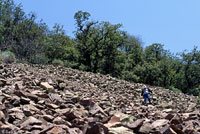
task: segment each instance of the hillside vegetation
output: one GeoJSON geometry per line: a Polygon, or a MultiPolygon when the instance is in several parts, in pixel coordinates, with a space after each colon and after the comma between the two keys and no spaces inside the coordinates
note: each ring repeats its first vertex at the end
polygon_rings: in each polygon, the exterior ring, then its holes
{"type": "Polygon", "coordinates": [[[9,63],[14,61],[19,62],[27,62],[37,64],[48,64],[50,63],[57,64],[72,68],[95,73],[108,74],[114,77],[126,80],[132,82],[143,83],[155,86],[159,86],[185,93],[198,96],[200,91],[200,53],[197,47],[190,51],[181,52],[177,55],[173,54],[169,51],[164,49],[164,44],[157,43],[151,44],[144,48],[142,44],[142,39],[129,34],[125,31],[121,30],[122,24],[113,24],[103,21],[95,21],[90,19],[90,13],[82,11],[77,11],[74,16],[76,24],[76,31],[74,31],[74,39],[67,36],[62,25],[57,24],[50,30],[45,22],[41,21],[37,21],[36,15],[33,13],[25,13],[23,10],[22,5],[16,5],[13,0],[0,0],[0,52],[1,50],[0,60],[5,61],[9,63]],[[7,54],[11,55],[13,56],[7,56],[7,54]]]}

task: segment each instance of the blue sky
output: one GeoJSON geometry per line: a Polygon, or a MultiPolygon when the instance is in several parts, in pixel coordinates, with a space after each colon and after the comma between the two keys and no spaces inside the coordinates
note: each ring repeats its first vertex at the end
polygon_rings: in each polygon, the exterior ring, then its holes
{"type": "Polygon", "coordinates": [[[17,4],[22,3],[24,11],[27,13],[34,12],[37,16],[38,20],[43,19],[51,29],[55,23],[63,25],[66,31],[67,35],[73,37],[73,33],[72,33],[75,29],[75,22],[73,17],[76,12],[80,10],[90,12],[92,20],[104,21],[108,21],[113,24],[117,24],[119,23],[123,24],[123,30],[127,31],[130,34],[141,38],[144,46],[152,45],[150,44],[155,43],[159,43],[163,44],[165,49],[170,51],[174,53],[181,52],[185,50],[189,50],[190,51],[196,46],[200,47],[200,0],[145,0],[14,0],[17,4]]]}

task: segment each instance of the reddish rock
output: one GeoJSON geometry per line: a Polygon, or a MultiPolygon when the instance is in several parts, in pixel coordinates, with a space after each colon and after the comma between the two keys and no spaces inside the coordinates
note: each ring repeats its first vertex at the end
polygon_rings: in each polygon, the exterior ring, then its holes
{"type": "Polygon", "coordinates": [[[59,115],[63,115],[71,111],[71,109],[70,108],[67,108],[63,109],[56,109],[56,111],[59,115]]]}
{"type": "Polygon", "coordinates": [[[68,133],[71,134],[82,134],[82,131],[77,128],[72,128],[68,130],[68,133]]]}
{"type": "Polygon", "coordinates": [[[50,94],[49,97],[51,100],[51,101],[56,103],[59,104],[64,101],[62,99],[58,94],[53,93],[55,94],[50,94]]]}
{"type": "Polygon", "coordinates": [[[43,115],[43,118],[47,121],[51,122],[52,121],[54,117],[50,115],[43,115]]]}
{"type": "Polygon", "coordinates": [[[6,117],[4,113],[1,111],[0,112],[0,121],[5,122],[6,117]]]}
{"type": "Polygon", "coordinates": [[[53,123],[58,125],[65,124],[66,121],[64,120],[60,117],[56,117],[53,121],[53,123]]]}
{"type": "Polygon", "coordinates": [[[26,93],[26,97],[34,101],[34,102],[38,102],[39,99],[38,96],[30,93],[26,93]]]}
{"type": "Polygon", "coordinates": [[[65,119],[68,121],[71,121],[75,119],[76,118],[78,117],[76,116],[75,112],[71,111],[73,112],[68,112],[63,115],[65,115],[65,119]]]}
{"type": "Polygon", "coordinates": [[[185,128],[184,126],[182,131],[186,134],[193,134],[194,132],[194,128],[195,130],[194,126],[193,121],[188,121],[184,123],[186,124],[185,128]]]}
{"type": "Polygon", "coordinates": [[[152,131],[152,127],[150,123],[146,123],[144,124],[140,127],[140,128],[138,132],[142,134],[148,134],[152,131]]]}
{"type": "Polygon", "coordinates": [[[29,117],[20,125],[22,129],[29,126],[30,125],[41,125],[42,123],[43,122],[31,116],[29,117]]]}
{"type": "Polygon", "coordinates": [[[164,125],[168,124],[169,121],[165,119],[159,119],[161,120],[157,120],[155,121],[151,124],[152,128],[158,128],[156,127],[161,128],[162,126],[166,126],[164,125]]]}
{"type": "Polygon", "coordinates": [[[163,134],[178,134],[176,132],[167,125],[166,126],[160,129],[160,133],[163,134]]]}
{"type": "Polygon", "coordinates": [[[99,112],[105,115],[106,115],[102,108],[96,104],[91,104],[93,105],[90,105],[89,109],[89,113],[91,113],[93,115],[97,114],[99,112]]]}
{"type": "Polygon", "coordinates": [[[66,132],[62,127],[56,126],[54,127],[45,133],[48,134],[65,134],[66,132]]]}
{"type": "Polygon", "coordinates": [[[128,127],[134,130],[137,130],[138,129],[143,125],[144,119],[139,119],[134,122],[128,125],[128,127]]]}
{"type": "Polygon", "coordinates": [[[176,115],[169,113],[171,114],[168,114],[165,118],[165,119],[170,120],[176,115]]]}
{"type": "Polygon", "coordinates": [[[30,99],[29,98],[21,97],[20,101],[21,101],[22,104],[29,104],[30,103],[30,99]]]}
{"type": "Polygon", "coordinates": [[[113,115],[109,121],[108,123],[112,124],[118,122],[120,122],[120,118],[114,115],[113,115]]]}
{"type": "Polygon", "coordinates": [[[32,94],[42,98],[48,98],[49,97],[48,94],[45,93],[39,90],[35,90],[30,93],[32,94]]]}
{"type": "Polygon", "coordinates": [[[178,124],[180,125],[176,125],[172,124],[169,126],[178,134],[183,134],[185,133],[181,130],[183,129],[182,125],[178,124]]]}
{"type": "Polygon", "coordinates": [[[46,103],[46,107],[47,106],[50,108],[54,109],[58,109],[60,107],[58,105],[51,103],[46,103]]]}
{"type": "Polygon", "coordinates": [[[183,123],[182,122],[182,117],[181,119],[180,115],[177,115],[173,117],[170,122],[171,124],[175,124],[175,125],[183,123]]]}
{"type": "Polygon", "coordinates": [[[80,104],[84,106],[84,107],[88,107],[95,104],[91,99],[87,98],[80,100],[80,104]]]}

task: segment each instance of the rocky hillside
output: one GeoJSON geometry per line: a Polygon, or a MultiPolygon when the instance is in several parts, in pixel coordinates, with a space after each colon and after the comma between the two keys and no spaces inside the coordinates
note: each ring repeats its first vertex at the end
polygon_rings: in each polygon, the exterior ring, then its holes
{"type": "Polygon", "coordinates": [[[140,94],[143,84],[133,83],[111,77],[108,75],[95,74],[62,67],[36,65],[18,64],[7,65],[5,64],[0,64],[0,133],[5,134],[79,134],[161,134],[200,134],[200,115],[199,110],[200,108],[197,104],[198,97],[190,96],[157,87],[149,87],[153,90],[152,99],[153,105],[146,106],[142,105],[143,99],[140,94]]]}

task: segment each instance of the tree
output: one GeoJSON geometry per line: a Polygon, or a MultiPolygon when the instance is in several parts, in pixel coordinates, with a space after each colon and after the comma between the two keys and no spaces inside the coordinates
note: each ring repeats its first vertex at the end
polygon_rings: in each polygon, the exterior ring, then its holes
{"type": "Polygon", "coordinates": [[[80,64],[84,65],[85,70],[88,71],[92,71],[96,73],[97,71],[101,72],[105,74],[114,74],[115,69],[117,68],[117,57],[120,53],[118,49],[122,44],[124,40],[124,32],[120,30],[121,25],[119,24],[113,25],[108,22],[102,22],[100,23],[96,21],[89,21],[90,14],[86,12],[78,11],[75,15],[74,17],[76,21],[77,29],[75,33],[76,38],[78,45],[77,43],[77,48],[80,54],[79,60],[80,64]]]}
{"type": "Polygon", "coordinates": [[[163,45],[161,44],[155,43],[147,47],[146,48],[144,52],[145,60],[148,62],[152,62],[156,61],[156,62],[161,60],[163,56],[165,56],[166,53],[164,49],[163,50],[163,45]]]}
{"type": "Polygon", "coordinates": [[[13,32],[14,28],[13,21],[15,16],[13,15],[14,11],[14,9],[17,7],[13,4],[15,3],[11,0],[2,0],[0,3],[0,23],[2,27],[2,32],[3,40],[1,45],[0,46],[1,46],[1,50],[5,50],[10,47],[13,43],[13,32]]]}
{"type": "Polygon", "coordinates": [[[186,85],[183,85],[183,89],[185,93],[188,92],[189,89],[193,89],[199,86],[200,80],[200,66],[199,62],[200,56],[200,51],[197,50],[197,47],[193,47],[195,48],[191,51],[193,52],[187,53],[182,53],[183,62],[184,66],[183,71],[185,80],[184,84],[186,85]]]}
{"type": "Polygon", "coordinates": [[[161,72],[160,78],[161,78],[160,86],[167,87],[171,86],[175,71],[174,70],[173,66],[174,62],[173,63],[173,58],[169,56],[165,56],[167,57],[163,57],[162,60],[160,60],[158,64],[161,72]]]}
{"type": "Polygon", "coordinates": [[[50,32],[46,41],[46,46],[45,53],[50,60],[49,62],[51,62],[56,59],[58,59],[64,61],[66,66],[76,68],[78,60],[78,56],[79,56],[78,52],[76,48],[76,42],[68,37],[65,33],[65,29],[64,31],[63,26],[58,25],[60,24],[55,24],[52,31],[50,32]]]}
{"type": "Polygon", "coordinates": [[[14,52],[18,59],[22,59],[25,58],[29,60],[34,55],[42,48],[43,42],[43,36],[45,31],[47,27],[46,27],[45,23],[40,22],[38,23],[35,22],[36,19],[35,14],[31,13],[27,16],[23,10],[22,11],[21,5],[16,6],[13,0],[2,0],[0,3],[0,33],[2,37],[0,41],[0,49],[4,51],[5,50],[9,50],[13,52],[14,52]]]}
{"type": "Polygon", "coordinates": [[[128,61],[127,66],[128,64],[127,69],[130,71],[137,65],[142,63],[143,61],[143,49],[141,43],[136,37],[128,35],[128,36],[125,43],[125,51],[127,55],[127,63],[128,61]]]}
{"type": "Polygon", "coordinates": [[[139,78],[135,73],[134,75],[134,70],[136,66],[142,64],[143,62],[143,50],[142,45],[140,39],[126,33],[126,38],[124,43],[121,47],[120,49],[125,53],[125,60],[124,69],[122,73],[122,78],[129,81],[138,82],[139,78]]]}
{"type": "Polygon", "coordinates": [[[118,64],[117,61],[121,53],[119,50],[122,45],[123,43],[124,45],[125,37],[125,32],[120,30],[120,29],[122,25],[120,24],[112,25],[108,22],[106,22],[104,26],[108,34],[107,34],[106,38],[103,43],[104,43],[103,52],[102,50],[103,56],[103,60],[102,65],[103,73],[106,74],[110,74],[114,76],[120,72],[121,72],[122,69],[119,69],[117,65],[118,64]]]}
{"type": "Polygon", "coordinates": [[[94,30],[92,30],[92,27],[99,22],[92,22],[94,21],[88,22],[90,15],[88,12],[78,11],[79,12],[75,13],[74,18],[76,20],[77,30],[75,33],[75,36],[77,40],[78,44],[77,43],[77,48],[81,56],[80,55],[79,60],[80,64],[84,65],[86,69],[84,70],[90,71],[92,70],[91,57],[93,50],[95,49],[93,44],[91,44],[92,38],[92,37],[94,30]]]}

